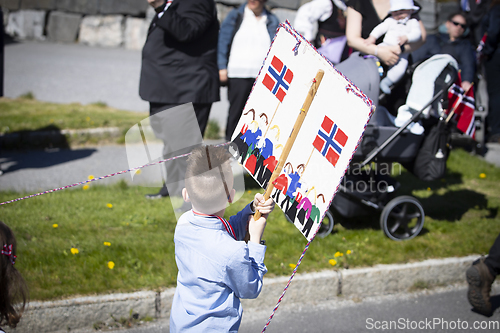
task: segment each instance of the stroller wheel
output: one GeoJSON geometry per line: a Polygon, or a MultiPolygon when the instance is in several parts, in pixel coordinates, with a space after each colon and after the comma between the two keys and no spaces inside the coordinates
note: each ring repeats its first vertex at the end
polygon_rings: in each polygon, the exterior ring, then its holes
{"type": "Polygon", "coordinates": [[[423,228],[425,217],[424,211],[419,201],[415,198],[411,196],[400,196],[389,201],[382,211],[380,218],[380,225],[386,236],[394,240],[404,240],[411,239],[417,236],[423,228]]]}
{"type": "Polygon", "coordinates": [[[330,234],[331,234],[332,231],[334,226],[334,221],[333,216],[329,210],[327,210],[325,216],[321,222],[321,226],[320,226],[318,231],[317,234],[318,237],[323,238],[330,234]]]}

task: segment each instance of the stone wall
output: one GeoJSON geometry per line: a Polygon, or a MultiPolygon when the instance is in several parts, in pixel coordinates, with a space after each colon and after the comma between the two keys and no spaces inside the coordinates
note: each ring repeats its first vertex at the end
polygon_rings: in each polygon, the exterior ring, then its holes
{"type": "MultiPolygon", "coordinates": [[[[80,43],[93,46],[112,47],[122,47],[130,49],[141,49],[144,44],[149,23],[155,13],[145,0],[0,0],[1,5],[4,13],[5,31],[14,38],[25,39],[46,40],[65,43],[80,43]]],[[[444,19],[439,13],[449,13],[448,7],[456,8],[456,2],[438,3],[438,0],[421,0],[422,9],[421,16],[426,28],[433,32],[444,19]]],[[[312,0],[268,0],[267,5],[278,17],[282,21],[289,20],[293,24],[297,9],[303,4],[312,0]]],[[[216,0],[219,20],[223,20],[230,10],[246,0],[216,0]]]]}

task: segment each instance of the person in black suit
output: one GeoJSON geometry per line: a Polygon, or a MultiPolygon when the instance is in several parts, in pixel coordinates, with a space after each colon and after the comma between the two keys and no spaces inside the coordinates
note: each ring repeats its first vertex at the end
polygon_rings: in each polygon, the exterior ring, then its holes
{"type": "MultiPolygon", "coordinates": [[[[170,108],[192,102],[202,137],[206,128],[212,103],[220,100],[219,93],[219,76],[217,62],[217,48],[219,24],[214,0],[147,0],[156,12],[149,28],[147,39],[142,51],[142,65],[140,78],[139,93],[140,97],[150,103],[150,116],[170,108]]],[[[157,198],[168,195],[168,189],[164,185],[158,194],[148,195],[149,198],[157,198]]],[[[152,124],[153,130],[156,136],[161,139],[162,127],[158,124],[152,124]]],[[[164,156],[172,153],[167,142],[163,140],[165,144],[164,156]]],[[[169,165],[166,172],[169,173],[169,165]]]]}

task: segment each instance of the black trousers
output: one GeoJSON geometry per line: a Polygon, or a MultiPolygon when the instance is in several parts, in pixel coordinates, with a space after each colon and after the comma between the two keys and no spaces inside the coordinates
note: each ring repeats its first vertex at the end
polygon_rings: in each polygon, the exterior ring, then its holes
{"type": "Polygon", "coordinates": [[[495,277],[500,274],[500,233],[499,235],[490,249],[489,254],[486,258],[485,261],[486,266],[490,269],[490,271],[494,277],[495,277]]]}
{"type": "MultiPolygon", "coordinates": [[[[182,119],[182,115],[176,115],[177,119],[173,119],[167,125],[162,127],[160,123],[151,122],[152,129],[156,137],[163,141],[163,158],[167,159],[190,152],[193,147],[191,143],[179,150],[179,142],[172,142],[172,136],[182,141],[182,135],[191,135],[188,133],[176,133],[175,123],[180,123],[182,119]]],[[[168,195],[173,196],[181,196],[181,192],[184,185],[184,180],[187,163],[187,156],[170,161],[164,162],[167,174],[167,178],[159,193],[164,196],[168,195]]],[[[193,105],[202,137],[208,122],[208,119],[212,103],[205,104],[193,103],[193,105]]],[[[181,105],[181,104],[156,103],[150,102],[150,116],[154,115],[162,111],[181,105]]]]}
{"type": "Polygon", "coordinates": [[[489,100],[489,106],[487,120],[488,125],[489,129],[489,136],[500,134],[500,48],[497,48],[492,57],[492,58],[485,62],[485,70],[487,83],[487,87],[489,100]]]}
{"type": "Polygon", "coordinates": [[[225,137],[226,141],[230,141],[238,123],[245,105],[253,86],[255,79],[253,78],[228,78],[228,99],[230,104],[228,114],[226,128],[226,133],[225,137]]]}
{"type": "MultiPolygon", "coordinates": [[[[203,138],[207,126],[212,103],[193,103],[193,105],[198,122],[200,129],[200,131],[203,138]]],[[[153,115],[161,111],[177,106],[182,105],[179,103],[162,103],[150,102],[150,115],[153,115]]]]}

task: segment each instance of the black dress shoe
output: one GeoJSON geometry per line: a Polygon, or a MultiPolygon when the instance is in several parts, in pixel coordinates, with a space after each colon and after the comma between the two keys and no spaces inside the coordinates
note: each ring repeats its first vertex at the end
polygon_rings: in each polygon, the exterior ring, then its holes
{"type": "Polygon", "coordinates": [[[167,195],[168,196],[163,196],[159,193],[155,193],[157,194],[147,194],[144,196],[148,199],[158,199],[169,196],[167,195]]]}
{"type": "Polygon", "coordinates": [[[164,197],[168,197],[169,195],[167,187],[164,184],[163,186],[158,193],[152,194],[147,194],[144,196],[148,199],[159,199],[164,197]]]}

